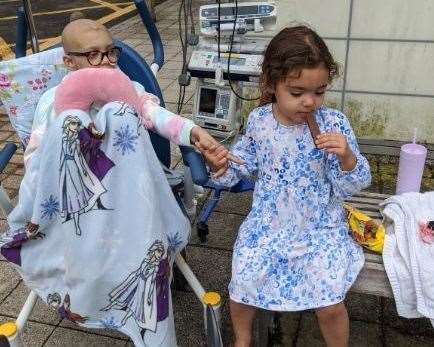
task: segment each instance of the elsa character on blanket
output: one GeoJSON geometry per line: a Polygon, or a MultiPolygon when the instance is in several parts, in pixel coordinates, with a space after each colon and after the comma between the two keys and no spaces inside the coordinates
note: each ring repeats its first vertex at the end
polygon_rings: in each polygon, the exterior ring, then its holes
{"type": "Polygon", "coordinates": [[[65,222],[73,218],[76,235],[81,235],[81,230],[79,221],[80,215],[93,207],[96,202],[106,190],[99,180],[90,169],[83,156],[80,149],[80,145],[79,134],[81,126],[81,120],[75,116],[67,116],[64,121],[63,126],[62,149],[60,161],[60,185],[61,194],[60,198],[61,213],[65,222]]]}
{"type": "Polygon", "coordinates": [[[155,332],[158,322],[165,320],[168,316],[169,304],[169,297],[168,293],[169,289],[170,265],[167,256],[164,258],[165,249],[163,244],[160,240],[156,240],[148,249],[146,258],[143,260],[138,269],[129,274],[127,278],[118,286],[109,293],[110,304],[103,308],[102,311],[107,311],[112,309],[121,310],[126,312],[121,322],[123,326],[131,316],[136,322],[136,324],[142,328],[141,334],[144,335],[146,330],[150,330],[155,332]]]}

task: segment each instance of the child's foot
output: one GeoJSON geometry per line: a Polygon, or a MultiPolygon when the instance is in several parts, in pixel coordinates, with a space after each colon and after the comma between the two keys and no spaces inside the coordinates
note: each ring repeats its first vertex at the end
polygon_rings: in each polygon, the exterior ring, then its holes
{"type": "Polygon", "coordinates": [[[104,206],[101,201],[99,197],[97,200],[97,209],[102,210],[110,210],[104,206]]]}
{"type": "Polygon", "coordinates": [[[81,230],[79,226],[77,224],[76,226],[76,235],[81,236],[81,230]]]}

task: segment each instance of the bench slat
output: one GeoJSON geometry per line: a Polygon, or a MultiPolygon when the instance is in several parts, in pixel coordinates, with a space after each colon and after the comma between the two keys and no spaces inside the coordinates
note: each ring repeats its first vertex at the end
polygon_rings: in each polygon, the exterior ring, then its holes
{"type": "Polygon", "coordinates": [[[361,192],[346,199],[346,202],[355,208],[361,211],[370,217],[378,221],[382,220],[382,216],[379,210],[379,204],[389,197],[391,195],[377,193],[365,192],[361,192]]]}
{"type": "Polygon", "coordinates": [[[368,197],[375,198],[379,200],[384,200],[390,197],[390,195],[388,194],[375,193],[371,192],[363,191],[353,195],[355,196],[364,197],[368,197]]]}
{"type": "Polygon", "coordinates": [[[368,262],[372,263],[383,264],[382,257],[380,254],[370,253],[372,252],[366,251],[365,252],[365,261],[368,262]]]}
{"type": "MultiPolygon", "coordinates": [[[[400,141],[388,140],[364,139],[358,139],[360,149],[363,154],[386,155],[395,157],[399,157],[400,153],[400,148],[405,142],[400,141]]],[[[434,144],[422,143],[427,149],[427,160],[434,160],[434,144]]]]}
{"type": "MultiPolygon", "coordinates": [[[[364,213],[375,220],[381,222],[382,218],[382,216],[379,212],[363,210],[361,211],[364,213]]],[[[356,206],[352,204],[353,208],[354,207],[359,209],[361,209],[356,206]]]]}
{"type": "Polygon", "coordinates": [[[368,294],[385,297],[393,298],[393,295],[388,278],[383,265],[381,264],[366,261],[364,266],[361,271],[356,281],[352,287],[351,291],[364,294],[368,294]]]}
{"type": "Polygon", "coordinates": [[[383,203],[384,199],[380,199],[364,197],[353,196],[346,199],[346,201],[353,202],[363,203],[367,204],[371,204],[375,206],[378,210],[378,206],[382,201],[383,203]]]}
{"type": "Polygon", "coordinates": [[[378,205],[362,203],[353,201],[352,203],[350,200],[350,205],[354,207],[363,211],[371,211],[379,213],[379,210],[378,205]]]}

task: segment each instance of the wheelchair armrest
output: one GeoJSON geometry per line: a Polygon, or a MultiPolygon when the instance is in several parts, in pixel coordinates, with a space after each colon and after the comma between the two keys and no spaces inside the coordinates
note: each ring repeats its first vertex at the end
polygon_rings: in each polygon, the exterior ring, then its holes
{"type": "Polygon", "coordinates": [[[179,146],[182,154],[184,165],[189,166],[191,172],[192,178],[194,183],[201,186],[205,185],[209,179],[208,173],[206,168],[204,160],[201,154],[195,151],[193,147],[179,146]]]}
{"type": "Polygon", "coordinates": [[[13,143],[7,143],[4,147],[0,152],[0,173],[3,172],[3,171],[9,162],[11,158],[17,149],[17,146],[13,143]]]}

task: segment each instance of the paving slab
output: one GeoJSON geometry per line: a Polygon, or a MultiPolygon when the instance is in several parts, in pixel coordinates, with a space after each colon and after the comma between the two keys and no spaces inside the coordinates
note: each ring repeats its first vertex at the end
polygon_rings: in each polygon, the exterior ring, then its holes
{"type": "MultiPolygon", "coordinates": [[[[206,338],[203,317],[203,310],[202,306],[198,301],[193,293],[187,293],[178,291],[174,291],[173,295],[175,323],[177,335],[177,340],[179,347],[206,346],[206,338]]],[[[224,346],[229,346],[232,341],[233,336],[229,310],[229,303],[227,297],[224,297],[222,301],[221,316],[221,333],[224,346]]]]}
{"type": "Polygon", "coordinates": [[[195,245],[214,247],[221,248],[231,251],[237,236],[239,228],[245,217],[234,214],[229,214],[218,212],[214,212],[209,219],[208,222],[209,233],[207,237],[207,242],[202,243],[197,235],[197,225],[194,225],[192,231],[192,236],[190,244],[195,245]]]}
{"type": "MultiPolygon", "coordinates": [[[[206,244],[200,244],[193,227],[191,244],[187,249],[187,260],[193,270],[206,289],[220,291],[223,299],[223,315],[222,328],[225,346],[229,345],[232,339],[232,330],[229,318],[227,287],[230,279],[231,267],[231,250],[240,224],[250,209],[252,192],[239,194],[223,193],[222,198],[209,221],[210,233],[206,244]]],[[[350,346],[434,346],[434,330],[427,319],[407,320],[397,316],[393,301],[363,295],[349,294],[347,304],[351,322],[351,335],[350,346]]],[[[133,346],[124,335],[104,330],[100,331],[80,328],[67,321],[61,321],[56,313],[39,302],[36,306],[24,334],[24,339],[28,346],[80,346],[133,346]]],[[[181,68],[182,57],[180,44],[177,32],[178,28],[177,19],[180,0],[168,0],[156,7],[157,22],[165,47],[166,64],[160,72],[158,79],[166,100],[166,108],[176,113],[179,88],[177,84],[177,78],[181,68]]],[[[175,291],[173,295],[176,327],[180,346],[204,346],[202,308],[192,292],[181,292],[175,291]]],[[[303,313],[284,313],[281,319],[283,346],[325,346],[314,315],[311,311],[303,313]]],[[[15,271],[5,261],[0,261],[0,322],[15,318],[28,293],[15,271]]],[[[153,51],[145,29],[141,23],[140,17],[136,16],[110,29],[114,36],[131,44],[148,62],[152,61],[153,51]]],[[[12,163],[1,177],[8,193],[16,197],[19,182],[24,172],[22,149],[12,158],[12,163]]],[[[0,115],[0,148],[4,146],[5,141],[20,143],[6,117],[0,115]]],[[[194,88],[194,83],[187,88],[183,113],[191,116],[194,88]]],[[[196,0],[193,5],[193,11],[197,25],[198,6],[210,2],[206,0],[196,0]]],[[[179,150],[173,149],[173,162],[179,161],[179,150]]],[[[0,218],[0,231],[5,229],[5,220],[0,218]]]]}
{"type": "Polygon", "coordinates": [[[384,299],[383,314],[383,322],[387,327],[394,328],[395,330],[407,335],[421,335],[430,337],[434,337],[434,329],[429,320],[425,318],[409,319],[398,316],[396,309],[395,301],[391,299],[384,299]]]}
{"type": "Polygon", "coordinates": [[[302,314],[297,312],[291,312],[287,313],[281,314],[280,321],[281,335],[282,341],[282,345],[286,347],[286,346],[290,347],[294,346],[295,342],[296,342],[302,314]]]}
{"type": "Polygon", "coordinates": [[[205,346],[205,341],[203,321],[203,308],[194,293],[189,292],[173,291],[173,304],[176,330],[177,334],[177,340],[179,347],[201,346],[205,346]]]}
{"type": "MultiPolygon", "coordinates": [[[[30,292],[30,290],[26,287],[22,281],[17,287],[0,305],[0,315],[5,315],[10,316],[17,317],[25,302],[30,292]]],[[[41,300],[38,300],[29,318],[31,320],[35,321],[39,323],[44,323],[53,325],[57,325],[61,320],[56,310],[52,309],[41,300]]]]}
{"type": "MultiPolygon", "coordinates": [[[[173,81],[168,87],[167,86],[163,92],[163,94],[165,102],[170,103],[177,103],[178,100],[179,90],[180,87],[177,81],[173,81]]],[[[170,70],[163,67],[161,76],[169,76],[167,75],[178,76],[180,71],[176,70],[170,70]]],[[[177,61],[178,65],[178,69],[180,65],[177,61]]]]}
{"type": "Polygon", "coordinates": [[[18,165],[14,164],[10,164],[6,166],[6,167],[3,171],[1,176],[0,178],[2,182],[5,177],[6,176],[10,174],[18,174],[22,176],[23,174],[23,172],[19,173],[17,172],[18,170],[18,165]]]}
{"type": "Polygon", "coordinates": [[[381,326],[375,323],[370,323],[358,321],[350,321],[350,347],[383,347],[382,339],[382,335],[381,326]]]}
{"type": "Polygon", "coordinates": [[[251,209],[252,201],[252,192],[235,193],[223,192],[220,200],[215,210],[220,212],[227,213],[236,213],[242,215],[247,215],[251,209]]]}
{"type": "Polygon", "coordinates": [[[81,327],[78,325],[66,319],[63,319],[58,326],[63,327],[68,329],[80,331],[93,334],[125,340],[127,341],[129,338],[125,335],[119,332],[113,330],[103,329],[92,329],[81,327]]]}
{"type": "Polygon", "coordinates": [[[430,336],[420,336],[416,335],[410,336],[408,334],[404,334],[399,330],[391,328],[385,328],[385,347],[430,347],[434,346],[434,337],[430,336]]]}
{"type": "Polygon", "coordinates": [[[2,302],[12,293],[13,289],[17,287],[21,280],[21,279],[17,272],[13,269],[11,265],[5,261],[1,261],[0,264],[0,302],[2,302]]]}
{"type": "Polygon", "coordinates": [[[164,92],[171,84],[176,83],[177,83],[176,79],[175,78],[174,80],[175,76],[172,78],[158,78],[159,85],[162,91],[164,92]]]}
{"type": "MultiPolygon", "coordinates": [[[[379,324],[356,321],[350,321],[350,340],[349,345],[353,347],[382,347],[381,336],[381,328],[379,324]]],[[[302,314],[300,329],[298,333],[298,337],[296,343],[296,347],[325,347],[326,345],[323,339],[314,313],[310,312],[306,312],[302,314]]]]}
{"type": "MultiPolygon", "coordinates": [[[[174,113],[177,113],[177,104],[176,102],[172,102],[170,103],[166,103],[166,109],[174,113]]],[[[183,105],[182,112],[183,115],[190,113],[191,113],[192,108],[192,104],[190,103],[186,103],[188,104],[183,105]]]]}
{"type": "Polygon", "coordinates": [[[91,333],[87,333],[83,331],[73,330],[62,327],[57,327],[48,339],[43,346],[46,347],[62,346],[71,347],[108,347],[106,346],[115,347],[123,347],[127,344],[125,340],[112,338],[99,335],[91,333]]]}
{"type": "MultiPolygon", "coordinates": [[[[49,337],[57,326],[51,325],[38,323],[29,321],[24,328],[21,335],[22,340],[25,347],[41,347],[44,343],[49,337]]],[[[9,317],[0,316],[0,323],[4,323],[12,320],[9,317]]]]}
{"type": "Polygon", "coordinates": [[[231,274],[231,253],[225,250],[219,250],[195,246],[187,246],[187,262],[196,276],[202,284],[205,290],[214,291],[218,291],[223,296],[227,296],[227,286],[228,286],[231,274]]]}
{"type": "Polygon", "coordinates": [[[325,347],[326,345],[323,339],[317,323],[315,315],[312,313],[303,313],[301,317],[300,326],[298,333],[298,336],[296,341],[295,346],[300,347],[325,347]]]}
{"type": "MultiPolygon", "coordinates": [[[[8,227],[7,221],[6,220],[4,216],[3,217],[3,213],[0,212],[1,219],[0,220],[0,233],[5,231],[8,227]]],[[[1,257],[0,262],[2,261],[6,262],[7,261],[2,258],[1,257]]]]}
{"type": "Polygon", "coordinates": [[[350,319],[358,320],[373,323],[379,323],[381,319],[381,298],[371,295],[367,295],[349,292],[345,301],[345,302],[350,319]]]}
{"type": "Polygon", "coordinates": [[[17,175],[13,174],[11,175],[10,175],[2,181],[2,186],[5,188],[18,190],[20,186],[22,178],[22,176],[21,175],[17,175]]]}

